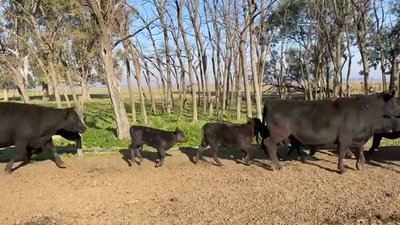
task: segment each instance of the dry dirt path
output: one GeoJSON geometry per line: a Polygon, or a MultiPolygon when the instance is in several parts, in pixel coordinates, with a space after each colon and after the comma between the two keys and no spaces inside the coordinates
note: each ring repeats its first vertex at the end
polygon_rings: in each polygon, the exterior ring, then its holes
{"type": "MultiPolygon", "coordinates": [[[[142,166],[135,165],[130,168],[120,155],[77,158],[64,158],[68,168],[60,169],[50,160],[36,162],[17,169],[11,176],[0,172],[0,224],[69,224],[74,225],[107,224],[242,224],[400,224],[400,166],[399,159],[400,151],[387,149],[376,153],[377,162],[373,161],[374,165],[366,165],[362,171],[355,170],[355,161],[350,159],[344,161],[349,168],[348,173],[341,175],[337,173],[337,156],[329,151],[318,152],[316,156],[319,160],[303,163],[298,160],[289,160],[282,162],[288,167],[280,172],[273,172],[261,166],[255,165],[249,167],[235,162],[227,157],[221,160],[225,167],[219,168],[213,165],[214,161],[206,153],[205,158],[209,162],[203,162],[199,165],[192,164],[185,153],[166,157],[164,168],[154,168],[155,163],[145,159],[142,166]],[[391,157],[392,161],[385,160],[391,157]]],[[[2,162],[1,169],[6,165],[2,162]]]]}

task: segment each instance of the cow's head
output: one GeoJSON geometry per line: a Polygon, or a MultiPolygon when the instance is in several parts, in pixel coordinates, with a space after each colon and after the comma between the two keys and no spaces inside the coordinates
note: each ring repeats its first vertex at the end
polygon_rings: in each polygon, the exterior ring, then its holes
{"type": "Polygon", "coordinates": [[[176,141],[179,142],[186,142],[187,140],[185,138],[184,131],[179,130],[178,126],[174,132],[175,137],[176,135],[176,141]]]}
{"type": "Polygon", "coordinates": [[[63,118],[64,118],[63,125],[63,129],[67,131],[74,132],[82,133],[86,131],[87,129],[83,123],[82,122],[75,110],[72,108],[67,108],[62,112],[64,113],[63,118]]]}
{"type": "Polygon", "coordinates": [[[400,117],[400,107],[397,103],[395,97],[395,90],[393,90],[389,92],[383,92],[375,95],[379,100],[380,103],[382,107],[381,107],[377,110],[380,110],[379,114],[386,118],[396,118],[400,117]]]}

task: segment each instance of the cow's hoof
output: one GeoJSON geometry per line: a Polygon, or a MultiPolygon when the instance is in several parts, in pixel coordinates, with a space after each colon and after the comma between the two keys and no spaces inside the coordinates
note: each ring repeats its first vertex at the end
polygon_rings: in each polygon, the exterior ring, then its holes
{"type": "Polygon", "coordinates": [[[162,165],[156,164],[155,168],[156,167],[157,168],[162,167],[162,165]]]}
{"type": "Polygon", "coordinates": [[[363,166],[363,164],[358,162],[356,163],[356,167],[358,170],[362,170],[363,166]]]}
{"type": "Polygon", "coordinates": [[[12,169],[7,167],[7,165],[5,169],[4,168],[4,173],[9,174],[13,173],[12,172],[12,169]]]}
{"type": "Polygon", "coordinates": [[[58,162],[56,162],[56,165],[60,168],[66,168],[66,166],[64,162],[62,161],[58,162]]]}
{"type": "Polygon", "coordinates": [[[345,169],[341,169],[343,170],[339,170],[340,175],[341,174],[344,174],[348,171],[345,169]]]}

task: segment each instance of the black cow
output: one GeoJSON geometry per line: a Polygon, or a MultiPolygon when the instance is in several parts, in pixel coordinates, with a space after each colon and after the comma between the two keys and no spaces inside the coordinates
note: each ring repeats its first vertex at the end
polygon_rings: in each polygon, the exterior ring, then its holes
{"type": "Polygon", "coordinates": [[[363,145],[367,136],[371,137],[373,133],[383,129],[384,124],[381,119],[384,117],[391,117],[400,116],[400,107],[396,102],[394,97],[395,91],[388,93],[381,93],[374,95],[362,96],[354,98],[340,98],[336,100],[297,101],[289,100],[278,100],[266,102],[264,106],[265,118],[262,120],[267,122],[270,133],[270,137],[264,140],[271,159],[271,166],[273,170],[282,168],[278,160],[276,151],[278,143],[292,135],[303,144],[317,147],[337,142],[339,155],[338,160],[338,168],[342,174],[346,171],[343,164],[343,160],[347,148],[351,146],[357,148],[358,152],[357,168],[360,169],[359,162],[362,167],[365,161],[363,150],[363,145]]]}
{"type": "Polygon", "coordinates": [[[68,131],[82,133],[86,131],[86,128],[73,108],[59,109],[37,105],[16,103],[14,102],[2,102],[0,105],[0,147],[6,147],[14,145],[15,156],[13,156],[7,164],[4,170],[8,173],[11,173],[15,158],[25,158],[27,155],[27,149],[41,149],[46,148],[52,151],[56,165],[61,168],[65,168],[64,162],[60,158],[52,141],[52,137],[57,131],[62,129],[68,131]]]}
{"type": "Polygon", "coordinates": [[[248,117],[248,122],[244,124],[230,123],[223,123],[219,122],[215,123],[207,123],[203,126],[202,131],[202,140],[196,156],[193,163],[197,164],[200,157],[205,149],[209,146],[213,155],[213,157],[218,166],[224,166],[218,159],[217,154],[219,146],[224,147],[237,148],[241,150],[243,154],[243,158],[248,166],[250,163],[251,145],[253,141],[255,128],[254,119],[248,117]]]}
{"type": "MultiPolygon", "coordinates": [[[[262,140],[263,140],[269,137],[269,132],[268,127],[263,124],[261,120],[257,118],[253,118],[255,123],[254,130],[254,136],[256,136],[256,140],[258,144],[259,142],[259,137],[260,135],[262,140]]],[[[287,155],[290,155],[296,148],[298,156],[300,155],[300,146],[301,144],[294,136],[290,135],[288,139],[283,140],[281,144],[285,145],[285,146],[289,147],[289,151],[288,151],[287,155]]],[[[309,156],[313,156],[316,153],[317,149],[315,146],[308,146],[310,147],[310,151],[309,156]]],[[[355,158],[354,154],[348,149],[346,152],[346,155],[351,158],[355,158]]],[[[261,144],[261,147],[268,156],[268,152],[265,145],[261,144]]],[[[280,158],[279,155],[278,153],[278,158],[280,158]]]]}
{"type": "Polygon", "coordinates": [[[143,158],[139,150],[142,150],[144,144],[151,147],[155,148],[157,151],[160,159],[159,160],[155,167],[161,167],[164,163],[164,159],[166,155],[165,151],[169,150],[175,143],[180,142],[186,142],[185,136],[183,131],[179,130],[177,127],[175,131],[166,131],[148,127],[140,126],[132,126],[130,129],[130,134],[132,141],[129,147],[131,154],[131,160],[133,164],[135,156],[139,158],[139,166],[143,162],[143,158]]]}
{"type": "MultiPolygon", "coordinates": [[[[76,147],[77,149],[81,149],[82,148],[82,144],[81,135],[80,136],[79,132],[74,132],[68,131],[61,129],[62,130],[58,130],[55,135],[59,135],[64,138],[68,140],[73,141],[76,143],[76,147]]],[[[27,157],[28,163],[34,155],[37,155],[41,153],[43,149],[39,148],[40,149],[33,149],[29,147],[27,149],[27,157]]]]}

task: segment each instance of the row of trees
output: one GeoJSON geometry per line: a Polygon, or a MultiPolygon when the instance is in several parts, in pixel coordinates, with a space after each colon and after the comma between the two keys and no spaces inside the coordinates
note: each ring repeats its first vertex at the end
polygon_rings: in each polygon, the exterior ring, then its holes
{"type": "MultiPolygon", "coordinates": [[[[129,123],[119,87],[122,71],[126,70],[131,106],[135,109],[135,98],[131,77],[135,78],[138,88],[142,121],[147,124],[146,100],[144,95],[143,78],[148,85],[152,115],[157,113],[156,103],[151,83],[155,80],[162,92],[162,109],[169,114],[177,107],[179,116],[189,99],[192,107],[192,121],[197,123],[198,111],[211,114],[224,115],[228,108],[236,109],[239,120],[243,90],[245,98],[247,116],[252,117],[252,102],[256,107],[256,117],[261,117],[262,93],[266,91],[275,92],[282,98],[288,97],[287,87],[293,86],[302,91],[306,99],[317,99],[328,96],[331,88],[334,96],[350,95],[349,87],[350,67],[355,63],[360,63],[363,69],[359,73],[364,76],[364,92],[368,90],[370,68],[380,67],[384,91],[388,88],[386,76],[390,75],[390,89],[399,88],[400,41],[400,2],[388,0],[271,0],[266,1],[250,0],[149,0],[143,2],[146,13],[127,0],[54,0],[50,1],[2,0],[0,10],[1,17],[0,28],[0,81],[6,89],[11,82],[17,87],[24,102],[29,102],[28,77],[34,77],[44,90],[44,100],[48,97],[50,85],[58,108],[62,106],[62,96],[69,107],[70,103],[64,83],[71,89],[73,100],[77,102],[74,86],[79,85],[82,89],[83,101],[90,101],[89,87],[91,83],[101,82],[107,85],[114,112],[119,138],[129,138],[129,123]],[[352,62],[356,50],[361,56],[361,62],[352,62]],[[345,82],[341,77],[345,66],[349,67],[345,82]],[[178,89],[178,102],[174,97],[172,90],[174,86],[178,89]]],[[[137,120],[136,111],[132,110],[133,123],[137,120]]]]}

